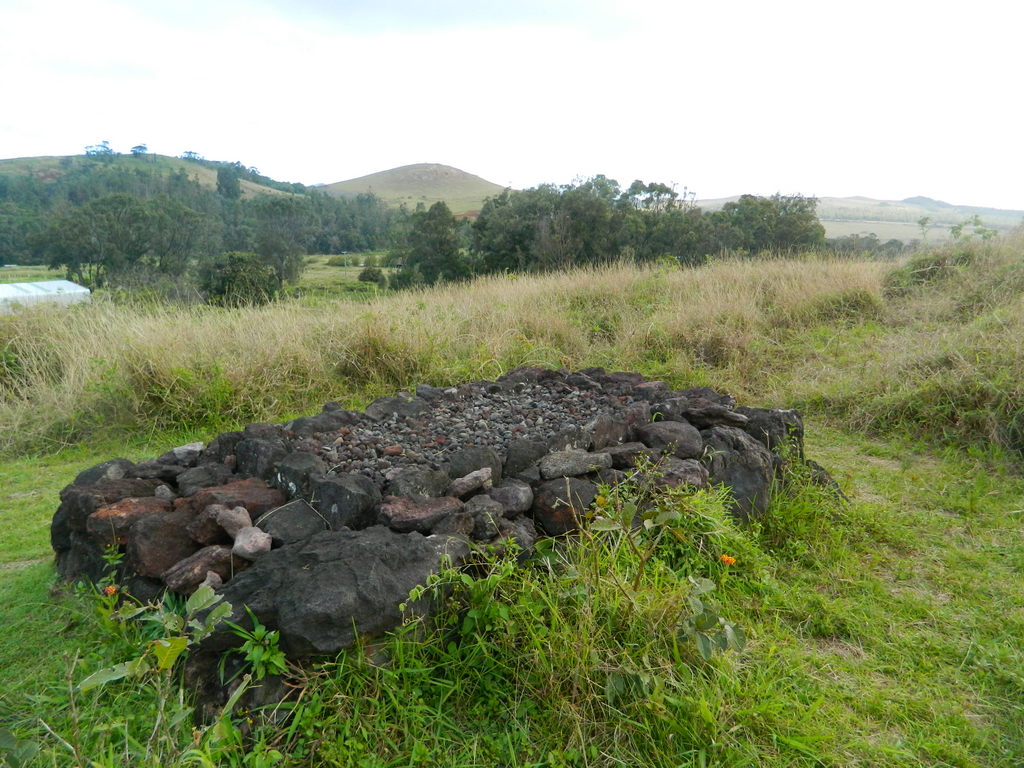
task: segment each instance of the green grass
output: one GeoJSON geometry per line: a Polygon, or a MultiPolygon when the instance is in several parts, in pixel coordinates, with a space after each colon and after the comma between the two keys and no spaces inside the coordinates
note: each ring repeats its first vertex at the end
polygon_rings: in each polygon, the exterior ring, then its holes
{"type": "Polygon", "coordinates": [[[41,265],[27,265],[25,266],[14,266],[0,267],[0,283],[36,282],[41,281],[65,279],[61,270],[53,270],[41,265]]]}
{"type": "Polygon", "coordinates": [[[42,374],[7,413],[33,454],[0,460],[0,501],[6,533],[0,542],[0,726],[41,747],[37,765],[94,765],[619,766],[1017,766],[1024,751],[1024,485],[1012,427],[1021,409],[1022,272],[1019,240],[934,255],[890,277],[888,265],[817,261],[727,262],[681,273],[622,269],[525,279],[511,277],[360,302],[292,301],[257,310],[132,311],[99,305],[80,313],[72,328],[40,313],[7,322],[8,377],[42,374]],[[60,489],[82,468],[119,454],[135,460],[241,422],[251,415],[281,419],[328,398],[354,405],[406,386],[481,378],[524,362],[638,369],[680,384],[707,384],[734,392],[741,402],[800,406],[808,413],[807,454],[831,470],[852,504],[796,479],[757,526],[730,527],[713,497],[674,498],[685,536],[703,547],[661,547],[643,571],[604,533],[565,555],[556,569],[517,572],[498,562],[482,581],[456,582],[450,621],[437,632],[403,634],[303,670],[290,717],[240,711],[215,727],[193,723],[173,677],[73,694],[68,683],[138,653],[139,637],[105,630],[97,599],[52,587],[47,527],[60,489]],[[747,647],[705,661],[676,631],[691,588],[687,575],[711,578],[720,614],[747,632],[747,647]],[[81,419],[64,435],[75,447],[54,453],[38,431],[47,403],[120,421],[122,433],[81,419]],[[100,369],[56,356],[55,350],[105,357],[100,369]],[[737,557],[726,569],[717,555],[737,557]]]}

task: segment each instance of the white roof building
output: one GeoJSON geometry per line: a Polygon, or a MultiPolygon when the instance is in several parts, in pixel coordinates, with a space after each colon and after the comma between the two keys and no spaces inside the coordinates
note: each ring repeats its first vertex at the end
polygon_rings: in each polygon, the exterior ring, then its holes
{"type": "Polygon", "coordinates": [[[67,305],[89,301],[91,292],[88,288],[67,280],[53,280],[36,282],[0,284],[0,313],[9,313],[14,311],[17,306],[26,306],[38,304],[67,305]]]}

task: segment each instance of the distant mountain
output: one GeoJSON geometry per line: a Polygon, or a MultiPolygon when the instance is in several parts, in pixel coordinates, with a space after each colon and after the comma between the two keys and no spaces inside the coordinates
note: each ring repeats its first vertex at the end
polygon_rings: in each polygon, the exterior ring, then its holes
{"type": "MultiPolygon", "coordinates": [[[[819,198],[817,213],[826,230],[826,237],[839,237],[848,235],[873,233],[883,240],[892,238],[908,241],[922,238],[922,231],[918,223],[923,217],[928,217],[927,236],[929,241],[941,240],[950,237],[949,228],[978,216],[985,227],[1003,231],[1010,230],[1024,223],[1024,211],[949,204],[923,196],[917,196],[898,201],[880,200],[857,196],[844,198],[828,197],[819,198]]],[[[697,204],[704,210],[718,210],[727,202],[738,200],[736,196],[727,198],[698,200],[697,204]]]]}
{"type": "Polygon", "coordinates": [[[471,214],[479,211],[485,198],[500,194],[505,188],[480,177],[447,165],[426,163],[420,163],[396,168],[344,181],[323,185],[320,189],[336,196],[349,196],[369,192],[394,205],[404,204],[411,210],[421,203],[428,207],[434,203],[444,200],[455,215],[471,214]]]}

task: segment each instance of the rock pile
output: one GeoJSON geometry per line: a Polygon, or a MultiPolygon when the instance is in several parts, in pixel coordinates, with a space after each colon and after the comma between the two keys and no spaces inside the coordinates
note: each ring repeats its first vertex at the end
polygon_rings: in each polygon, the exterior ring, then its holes
{"type": "MultiPolygon", "coordinates": [[[[64,490],[50,530],[59,572],[64,578],[99,580],[106,567],[105,552],[121,551],[118,577],[125,590],[146,601],[167,589],[187,595],[204,583],[217,588],[234,607],[233,622],[246,623],[246,605],[263,624],[280,631],[283,650],[294,656],[333,653],[351,644],[355,635],[377,635],[400,623],[399,604],[448,558],[457,563],[477,545],[507,546],[511,541],[528,554],[539,536],[574,532],[602,483],[618,483],[642,455],[660,461],[663,484],[696,486],[723,483],[732,488],[735,515],[746,520],[765,511],[774,477],[785,460],[803,460],[803,424],[796,411],[737,407],[732,397],[702,387],[676,391],[636,374],[587,369],[576,373],[523,367],[493,382],[483,381],[445,389],[426,386],[375,401],[362,414],[328,403],[320,414],[280,424],[252,424],[240,431],[220,434],[207,445],[188,444],[140,464],[117,458],[84,471],[64,490]]],[[[239,642],[230,632],[209,637],[205,649],[214,652],[239,642]]]]}

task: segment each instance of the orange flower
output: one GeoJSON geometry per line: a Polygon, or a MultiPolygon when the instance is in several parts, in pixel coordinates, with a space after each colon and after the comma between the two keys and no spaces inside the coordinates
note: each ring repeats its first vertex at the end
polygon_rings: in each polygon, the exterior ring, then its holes
{"type": "Polygon", "coordinates": [[[731,556],[723,553],[720,557],[721,561],[726,565],[733,565],[736,563],[736,559],[731,556]]]}
{"type": "Polygon", "coordinates": [[[114,585],[106,585],[103,590],[104,594],[111,596],[117,593],[117,587],[114,585]]]}

